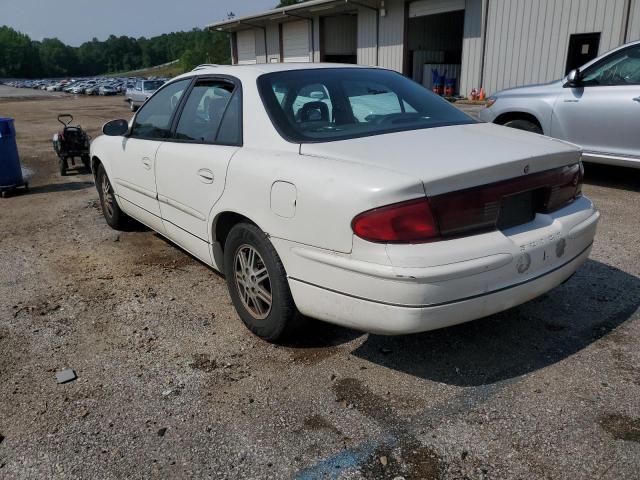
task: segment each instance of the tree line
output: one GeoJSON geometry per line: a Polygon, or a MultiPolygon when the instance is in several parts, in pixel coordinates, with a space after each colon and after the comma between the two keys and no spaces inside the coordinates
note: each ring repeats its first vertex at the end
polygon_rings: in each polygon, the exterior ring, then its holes
{"type": "Polygon", "coordinates": [[[180,59],[183,69],[189,70],[201,63],[229,64],[231,60],[228,35],[221,32],[197,29],[186,32],[175,32],[150,38],[141,37],[137,38],[112,35],[104,41],[100,41],[96,38],[77,47],[68,46],[56,38],[47,38],[40,41],[31,40],[28,35],[19,32],[7,26],[0,26],[0,78],[26,78],[84,76],[123,72],[151,67],[180,59]]]}

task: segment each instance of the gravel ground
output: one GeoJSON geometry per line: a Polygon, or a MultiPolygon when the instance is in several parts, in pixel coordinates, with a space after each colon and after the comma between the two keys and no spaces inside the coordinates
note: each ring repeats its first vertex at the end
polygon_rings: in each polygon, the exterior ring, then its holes
{"type": "Polygon", "coordinates": [[[640,274],[639,233],[640,171],[588,166],[586,191],[603,213],[591,260],[566,284],[528,304],[476,322],[424,334],[392,338],[368,335],[315,322],[294,344],[271,346],[250,335],[234,312],[223,278],[144,227],[122,234],[109,229],[101,216],[91,175],[58,176],[50,139],[57,128],[56,113],[70,113],[95,136],[104,120],[130,116],[121,98],[46,98],[28,100],[0,98],[0,114],[15,117],[22,161],[33,173],[31,194],[0,200],[0,430],[0,478],[195,478],[486,479],[637,479],[640,468],[640,274]],[[71,367],[79,378],[69,383],[57,385],[55,373],[71,367]]]}

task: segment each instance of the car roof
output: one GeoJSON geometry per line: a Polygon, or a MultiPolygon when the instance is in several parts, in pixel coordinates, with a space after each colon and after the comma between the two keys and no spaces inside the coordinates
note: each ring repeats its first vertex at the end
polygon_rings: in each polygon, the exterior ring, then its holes
{"type": "Polygon", "coordinates": [[[373,68],[380,68],[378,67],[369,67],[351,64],[331,63],[291,62],[293,63],[272,63],[258,64],[236,65],[202,65],[189,72],[175,78],[187,78],[198,75],[227,75],[236,77],[244,81],[254,80],[263,74],[276,72],[313,69],[324,69],[333,68],[350,69],[373,68]]]}

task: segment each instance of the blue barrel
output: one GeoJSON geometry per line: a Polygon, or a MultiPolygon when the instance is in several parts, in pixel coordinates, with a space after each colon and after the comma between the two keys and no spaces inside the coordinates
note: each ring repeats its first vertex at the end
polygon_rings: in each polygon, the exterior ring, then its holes
{"type": "Polygon", "coordinates": [[[10,118],[0,118],[0,188],[5,187],[22,186],[24,183],[22,175],[22,171],[17,148],[15,135],[14,120],[10,118]]]}

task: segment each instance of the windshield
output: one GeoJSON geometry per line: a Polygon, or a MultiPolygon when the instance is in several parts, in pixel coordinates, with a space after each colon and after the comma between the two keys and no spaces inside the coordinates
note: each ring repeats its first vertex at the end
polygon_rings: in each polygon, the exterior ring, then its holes
{"type": "Polygon", "coordinates": [[[156,90],[162,86],[165,82],[163,81],[145,81],[144,86],[145,90],[149,91],[153,91],[156,90]]]}
{"type": "Polygon", "coordinates": [[[336,68],[286,71],[262,75],[258,80],[258,87],[266,108],[276,128],[285,139],[298,143],[323,142],[402,131],[429,128],[450,125],[474,123],[474,120],[420,85],[395,72],[380,69],[336,68]]]}

